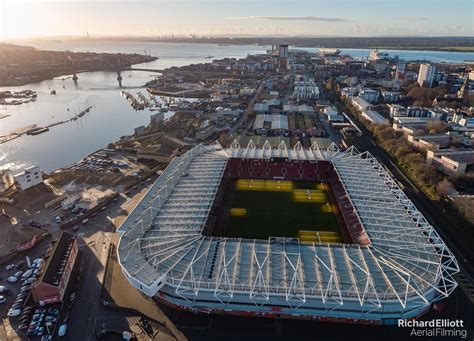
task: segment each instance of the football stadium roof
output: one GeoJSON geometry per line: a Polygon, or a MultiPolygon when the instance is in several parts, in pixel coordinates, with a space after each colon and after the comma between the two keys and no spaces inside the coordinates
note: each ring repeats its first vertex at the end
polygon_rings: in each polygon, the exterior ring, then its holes
{"type": "Polygon", "coordinates": [[[429,308],[431,303],[450,294],[457,285],[452,275],[460,270],[454,257],[436,232],[378,161],[367,152],[360,153],[353,147],[341,152],[334,144],[323,150],[315,144],[309,148],[303,148],[299,143],[293,148],[287,148],[283,141],[276,149],[267,143],[258,149],[251,140],[247,147],[242,147],[235,141],[227,150],[218,145],[199,145],[172,161],[118,230],[121,236],[118,248],[118,256],[125,275],[134,286],[149,296],[166,293],[165,298],[179,305],[215,308],[221,305],[227,310],[237,309],[251,311],[262,311],[268,307],[277,307],[295,315],[322,315],[341,317],[380,319],[383,313],[392,318],[413,316],[429,308]],[[230,158],[251,159],[283,158],[289,161],[331,161],[356,215],[370,238],[370,245],[326,243],[301,243],[298,238],[270,238],[266,240],[255,240],[206,236],[202,234],[227,164],[230,158]]]}

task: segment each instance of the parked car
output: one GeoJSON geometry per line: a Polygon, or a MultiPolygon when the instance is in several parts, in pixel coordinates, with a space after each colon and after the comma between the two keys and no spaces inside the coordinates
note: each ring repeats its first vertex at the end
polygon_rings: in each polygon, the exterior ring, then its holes
{"type": "Polygon", "coordinates": [[[25,280],[24,284],[25,282],[25,284],[29,284],[33,283],[36,279],[36,277],[30,277],[29,279],[25,280]]]}
{"type": "Polygon", "coordinates": [[[23,330],[28,328],[28,326],[25,322],[24,324],[20,324],[18,327],[19,330],[23,330]]]}
{"type": "Polygon", "coordinates": [[[6,299],[4,296],[0,296],[0,304],[5,302],[6,300],[6,299]]]}
{"type": "Polygon", "coordinates": [[[67,323],[65,323],[61,325],[60,326],[58,330],[58,336],[60,337],[64,337],[67,331],[67,323]]]}
{"type": "Polygon", "coordinates": [[[87,224],[89,220],[90,219],[85,218],[87,219],[84,219],[80,222],[83,224],[87,224]]]}
{"type": "Polygon", "coordinates": [[[8,317],[12,317],[19,316],[21,313],[21,309],[10,309],[7,314],[8,317]]]}
{"type": "Polygon", "coordinates": [[[20,278],[24,272],[23,271],[19,271],[15,273],[14,276],[18,278],[20,278]]]}
{"type": "Polygon", "coordinates": [[[57,318],[52,316],[46,316],[45,319],[45,321],[49,322],[54,323],[57,321],[57,318]]]}
{"type": "Polygon", "coordinates": [[[47,314],[51,314],[56,316],[59,315],[59,311],[60,313],[59,309],[55,308],[49,308],[47,312],[49,313],[47,314]]]}
{"type": "Polygon", "coordinates": [[[11,307],[10,309],[21,309],[22,305],[21,303],[14,303],[11,307]]]}
{"type": "Polygon", "coordinates": [[[23,311],[22,314],[21,313],[19,320],[21,321],[19,322],[27,323],[25,322],[29,321],[30,317],[29,314],[25,314],[23,311]]]}
{"type": "Polygon", "coordinates": [[[16,283],[18,280],[18,278],[14,276],[11,276],[7,278],[7,281],[11,283],[16,283]]]}
{"type": "Polygon", "coordinates": [[[22,317],[30,317],[32,312],[31,309],[24,308],[22,312],[22,317]]]}
{"type": "Polygon", "coordinates": [[[31,227],[41,227],[41,224],[35,221],[31,220],[28,222],[31,227]]]}
{"type": "Polygon", "coordinates": [[[40,327],[36,329],[36,331],[35,335],[38,336],[42,336],[44,332],[44,327],[40,327]]]}
{"type": "Polygon", "coordinates": [[[5,269],[7,270],[5,271],[8,271],[14,268],[15,266],[15,264],[10,264],[8,265],[7,265],[5,269]]]}
{"type": "Polygon", "coordinates": [[[17,295],[17,299],[22,299],[26,297],[27,295],[27,293],[25,292],[21,292],[17,295]]]}
{"type": "Polygon", "coordinates": [[[29,269],[31,270],[28,270],[21,275],[22,282],[23,281],[27,279],[33,274],[33,270],[29,269]]]}

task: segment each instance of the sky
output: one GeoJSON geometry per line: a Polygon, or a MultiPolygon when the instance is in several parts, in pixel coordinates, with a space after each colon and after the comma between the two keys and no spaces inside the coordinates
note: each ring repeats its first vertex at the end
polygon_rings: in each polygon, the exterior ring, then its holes
{"type": "Polygon", "coordinates": [[[285,0],[209,0],[205,1],[195,0],[51,0],[0,0],[0,40],[47,36],[86,36],[88,31],[90,36],[136,36],[187,35],[212,36],[219,35],[242,36],[248,35],[257,36],[275,35],[294,36],[467,36],[473,36],[474,0],[285,0]]]}

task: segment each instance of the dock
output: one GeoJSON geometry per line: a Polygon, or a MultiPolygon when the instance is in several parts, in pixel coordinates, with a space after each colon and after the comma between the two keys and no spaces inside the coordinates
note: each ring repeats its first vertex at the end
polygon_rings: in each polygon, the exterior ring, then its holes
{"type": "Polygon", "coordinates": [[[32,125],[31,125],[13,130],[2,135],[0,135],[0,144],[10,141],[19,137],[25,134],[29,131],[36,128],[37,126],[38,125],[34,124],[32,125]]]}
{"type": "Polygon", "coordinates": [[[47,125],[43,127],[38,127],[36,123],[25,127],[19,128],[4,134],[0,134],[0,144],[8,142],[21,136],[27,134],[25,135],[35,136],[49,131],[51,127],[57,126],[69,122],[76,121],[77,119],[82,117],[91,110],[93,106],[89,106],[68,120],[55,122],[51,124],[47,125]]]}
{"type": "Polygon", "coordinates": [[[134,110],[143,110],[145,107],[145,105],[141,103],[130,93],[126,91],[121,91],[121,95],[126,98],[134,110]]]}

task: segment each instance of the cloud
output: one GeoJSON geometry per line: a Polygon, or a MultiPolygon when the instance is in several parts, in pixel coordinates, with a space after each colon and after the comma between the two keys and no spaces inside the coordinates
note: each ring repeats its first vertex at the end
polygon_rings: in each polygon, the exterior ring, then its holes
{"type": "Polygon", "coordinates": [[[316,17],[314,16],[246,16],[242,17],[228,17],[227,19],[251,20],[258,20],[283,21],[305,21],[326,22],[341,22],[350,21],[350,20],[339,18],[316,17]]]}
{"type": "Polygon", "coordinates": [[[397,18],[393,18],[393,20],[400,21],[428,21],[429,19],[425,17],[399,17],[397,18]]]}

